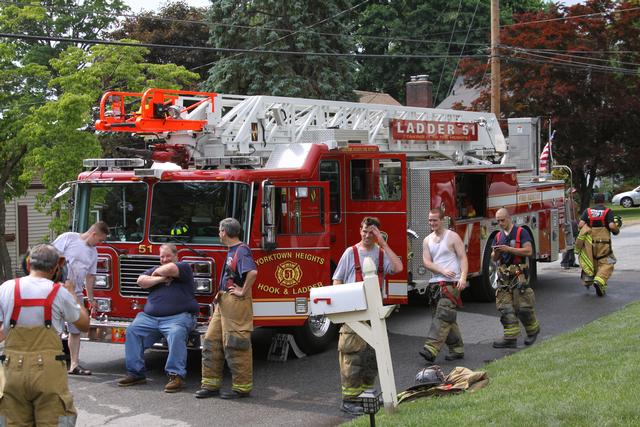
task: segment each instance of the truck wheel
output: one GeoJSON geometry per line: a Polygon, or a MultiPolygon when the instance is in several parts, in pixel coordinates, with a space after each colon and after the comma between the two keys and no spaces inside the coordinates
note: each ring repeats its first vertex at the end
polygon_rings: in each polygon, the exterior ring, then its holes
{"type": "Polygon", "coordinates": [[[297,345],[305,354],[313,354],[321,352],[330,347],[336,338],[338,330],[337,325],[333,324],[326,316],[310,316],[303,326],[294,329],[294,337],[297,345]]]}
{"type": "Polygon", "coordinates": [[[481,302],[490,302],[495,301],[495,290],[492,285],[497,278],[497,264],[491,260],[492,245],[495,239],[495,234],[494,232],[487,241],[484,249],[482,263],[482,272],[480,276],[473,278],[471,286],[471,293],[474,299],[481,302]]]}

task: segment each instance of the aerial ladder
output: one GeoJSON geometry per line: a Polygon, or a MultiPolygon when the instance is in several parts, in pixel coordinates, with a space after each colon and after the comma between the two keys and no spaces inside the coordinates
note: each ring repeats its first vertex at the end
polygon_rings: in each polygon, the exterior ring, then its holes
{"type": "Polygon", "coordinates": [[[142,93],[110,91],[103,95],[95,128],[102,132],[127,132],[141,135],[154,144],[153,161],[173,161],[183,166],[214,167],[225,157],[228,163],[263,165],[275,148],[297,143],[322,143],[333,149],[356,143],[377,146],[380,151],[406,153],[408,157],[420,159],[432,157],[446,158],[457,164],[488,164],[500,162],[507,150],[507,145],[496,117],[492,113],[347,102],[285,97],[228,95],[215,93],[151,88],[142,93]],[[468,126],[475,134],[473,139],[461,140],[428,139],[424,140],[394,136],[396,126],[415,131],[412,126],[447,126],[454,134],[459,126],[468,126]]]}

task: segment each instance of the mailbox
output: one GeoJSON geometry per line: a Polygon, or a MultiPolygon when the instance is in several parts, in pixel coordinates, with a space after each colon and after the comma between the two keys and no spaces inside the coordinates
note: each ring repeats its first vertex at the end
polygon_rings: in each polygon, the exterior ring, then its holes
{"type": "Polygon", "coordinates": [[[310,292],[311,312],[312,315],[321,315],[362,311],[367,309],[367,304],[363,282],[355,282],[357,283],[344,284],[324,287],[312,288],[310,292]]]}

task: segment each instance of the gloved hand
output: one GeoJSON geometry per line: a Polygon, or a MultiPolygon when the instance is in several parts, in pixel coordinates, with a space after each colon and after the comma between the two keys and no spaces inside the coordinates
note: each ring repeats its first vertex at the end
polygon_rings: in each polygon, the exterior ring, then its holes
{"type": "Polygon", "coordinates": [[[622,222],[622,218],[623,217],[615,215],[613,221],[617,226],[619,228],[621,228],[623,224],[622,222]]]}

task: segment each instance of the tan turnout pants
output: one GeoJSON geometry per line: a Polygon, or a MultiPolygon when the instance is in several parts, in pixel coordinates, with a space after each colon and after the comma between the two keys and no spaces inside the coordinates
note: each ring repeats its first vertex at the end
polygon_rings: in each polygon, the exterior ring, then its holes
{"type": "Polygon", "coordinates": [[[202,387],[212,390],[219,390],[222,382],[225,359],[232,374],[232,390],[242,393],[250,393],[253,387],[251,334],[253,327],[252,299],[248,296],[240,297],[225,293],[220,293],[213,315],[204,338],[202,353],[202,387]]]}
{"type": "Polygon", "coordinates": [[[6,341],[3,367],[5,382],[0,394],[0,426],[46,426],[75,426],[77,414],[68,385],[67,368],[64,358],[55,359],[62,354],[62,343],[54,328],[39,327],[16,327],[9,330],[6,341]]]}

